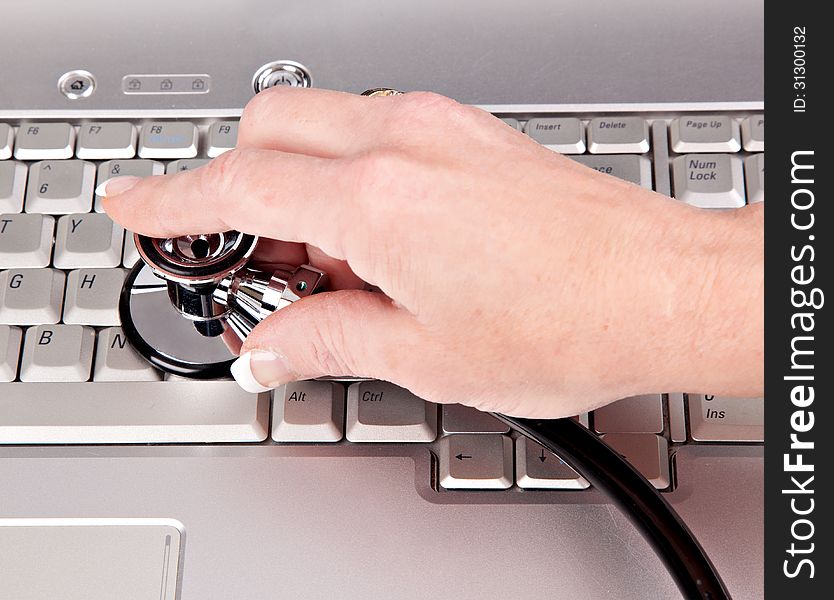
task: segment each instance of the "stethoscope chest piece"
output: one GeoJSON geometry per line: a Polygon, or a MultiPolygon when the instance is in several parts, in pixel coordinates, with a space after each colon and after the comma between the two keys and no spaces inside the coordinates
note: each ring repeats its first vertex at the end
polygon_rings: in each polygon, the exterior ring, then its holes
{"type": "Polygon", "coordinates": [[[128,274],[121,295],[119,309],[123,329],[134,348],[149,362],[168,373],[195,378],[215,378],[229,375],[230,367],[243,341],[257,324],[275,311],[325,288],[328,279],[323,272],[306,265],[295,267],[279,265],[267,271],[251,268],[247,264],[257,244],[257,236],[230,231],[221,233],[173,238],[152,238],[136,234],[135,241],[141,259],[128,274]]]}

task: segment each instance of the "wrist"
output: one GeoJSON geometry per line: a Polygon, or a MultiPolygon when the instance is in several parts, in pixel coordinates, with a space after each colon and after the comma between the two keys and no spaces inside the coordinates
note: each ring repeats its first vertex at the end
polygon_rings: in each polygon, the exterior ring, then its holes
{"type": "Polygon", "coordinates": [[[648,371],[654,374],[652,391],[673,392],[695,392],[732,395],[760,395],[763,375],[763,205],[730,211],[695,211],[683,206],[674,228],[675,241],[667,246],[661,259],[666,265],[660,269],[666,282],[655,281],[655,291],[669,310],[654,320],[651,333],[658,340],[658,369],[648,371]]]}

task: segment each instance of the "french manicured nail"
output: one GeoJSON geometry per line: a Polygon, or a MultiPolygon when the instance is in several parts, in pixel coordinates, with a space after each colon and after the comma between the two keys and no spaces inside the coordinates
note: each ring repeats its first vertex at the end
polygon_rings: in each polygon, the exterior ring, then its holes
{"type": "Polygon", "coordinates": [[[121,176],[119,177],[111,178],[97,186],[95,190],[95,194],[102,197],[114,196],[126,191],[135,185],[140,179],[139,177],[131,176],[121,176]]]}
{"type": "Polygon", "coordinates": [[[279,386],[293,379],[291,371],[287,368],[283,359],[269,351],[259,350],[253,350],[242,355],[232,363],[231,372],[240,387],[249,392],[254,393],[264,392],[279,386]]]}

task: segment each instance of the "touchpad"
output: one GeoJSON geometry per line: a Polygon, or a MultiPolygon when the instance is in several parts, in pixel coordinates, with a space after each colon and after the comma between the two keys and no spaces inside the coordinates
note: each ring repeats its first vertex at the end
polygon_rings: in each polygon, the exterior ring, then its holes
{"type": "Polygon", "coordinates": [[[178,597],[178,575],[181,562],[180,555],[184,540],[184,527],[179,521],[168,519],[0,519],[0,600],[37,600],[50,599],[73,600],[173,600],[178,597]]]}

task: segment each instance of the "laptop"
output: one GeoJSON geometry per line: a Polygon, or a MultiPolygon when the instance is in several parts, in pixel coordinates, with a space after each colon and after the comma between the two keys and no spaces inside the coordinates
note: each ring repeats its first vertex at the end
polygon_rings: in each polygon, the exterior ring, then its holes
{"type": "MultiPolygon", "coordinates": [[[[238,117],[257,89],[274,85],[312,86],[358,93],[375,87],[434,91],[488,110],[542,143],[594,168],[710,210],[729,210],[763,199],[763,7],[760,1],[504,1],[268,0],[110,3],[30,0],[2,2],[0,57],[0,599],[171,600],[305,598],[381,599],[588,598],[636,599],[681,597],[663,564],[625,516],[567,465],[483,413],[457,405],[435,406],[385,382],[301,382],[264,394],[245,394],[232,380],[194,381],[160,373],[136,355],[120,326],[116,303],[127,271],[138,259],[132,236],[108,220],[93,192],[98,183],[118,174],[157,174],[195,167],[233,147],[238,117]],[[699,169],[713,169],[718,177],[689,177],[699,169]]],[[[710,556],[735,599],[763,596],[763,400],[658,391],[576,417],[630,460],[679,512],[710,556]]]]}

